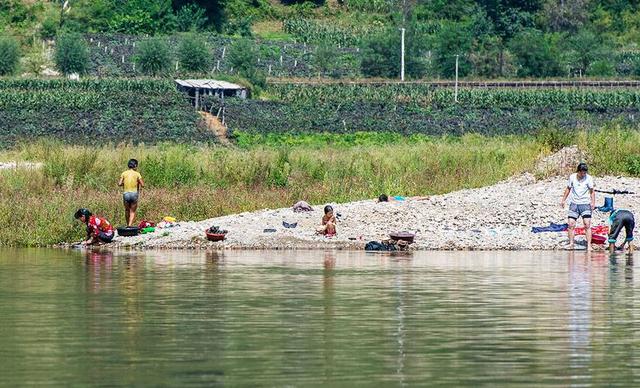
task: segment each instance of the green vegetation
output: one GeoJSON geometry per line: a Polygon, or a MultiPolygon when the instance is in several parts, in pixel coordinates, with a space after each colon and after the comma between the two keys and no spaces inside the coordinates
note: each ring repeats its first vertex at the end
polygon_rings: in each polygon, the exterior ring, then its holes
{"type": "Polygon", "coordinates": [[[13,74],[17,70],[18,62],[19,64],[20,53],[18,44],[16,40],[10,37],[0,37],[0,76],[9,75],[13,74]]]}
{"type": "Polygon", "coordinates": [[[640,133],[609,126],[596,133],[578,132],[568,133],[546,130],[538,136],[485,137],[477,135],[454,137],[416,136],[409,138],[385,134],[325,135],[307,136],[304,144],[281,146],[285,138],[276,139],[278,146],[250,144],[241,149],[212,146],[193,146],[164,144],[156,146],[134,146],[128,145],[95,147],[67,146],[53,142],[26,144],[0,154],[0,160],[43,161],[44,167],[38,170],[0,170],[0,223],[12,227],[0,229],[0,245],[45,245],[79,240],[83,230],[73,223],[72,215],[77,207],[87,207],[118,224],[122,223],[121,197],[116,182],[128,159],[134,157],[140,160],[140,170],[146,182],[139,213],[140,219],[156,220],[170,214],[181,220],[194,220],[265,208],[287,207],[301,199],[314,203],[342,202],[376,197],[381,192],[417,195],[444,193],[459,189],[485,186],[531,168],[537,158],[567,144],[576,144],[587,152],[591,170],[594,175],[613,174],[640,176],[640,133]]]}
{"type": "MultiPolygon", "coordinates": [[[[301,76],[318,76],[318,70],[313,59],[316,48],[284,41],[264,41],[256,42],[251,39],[222,37],[218,35],[201,33],[194,36],[203,41],[210,50],[209,58],[205,60],[215,65],[198,74],[210,76],[210,71],[215,67],[215,78],[237,72],[237,68],[232,61],[233,57],[230,53],[232,47],[238,44],[251,47],[252,66],[256,71],[276,77],[301,76]]],[[[90,74],[102,77],[135,77],[144,74],[139,65],[134,66],[136,54],[143,39],[139,36],[120,35],[89,34],[84,37],[89,43],[91,62],[90,74]]],[[[356,49],[350,48],[336,49],[331,47],[332,56],[331,69],[320,73],[324,75],[356,77],[361,73],[356,49]]],[[[181,57],[179,49],[184,38],[184,34],[156,37],[168,46],[169,54],[167,61],[173,64],[181,57]]],[[[166,72],[171,75],[181,76],[185,73],[180,66],[177,73],[172,65],[166,72]]]]}
{"type": "MultiPolygon", "coordinates": [[[[454,136],[473,133],[489,136],[520,134],[535,134],[542,128],[548,127],[569,130],[580,128],[594,130],[613,122],[627,128],[637,128],[640,115],[640,92],[632,89],[600,90],[576,89],[559,90],[549,89],[516,90],[502,89],[460,89],[456,104],[452,89],[436,88],[422,84],[337,84],[319,85],[273,84],[264,89],[260,100],[225,99],[225,121],[238,145],[253,135],[350,134],[368,132],[380,134],[454,136]]],[[[179,142],[208,142],[214,139],[213,133],[199,126],[199,119],[183,94],[178,92],[172,82],[155,80],[84,80],[80,82],[32,80],[0,80],[0,145],[9,145],[45,137],[56,138],[68,143],[79,142],[83,144],[127,141],[150,143],[173,140],[179,142]]],[[[230,57],[238,53],[238,73],[248,78],[253,76],[251,72],[246,73],[241,60],[252,61],[252,50],[241,48],[230,51],[230,57]]],[[[207,97],[207,107],[215,114],[223,103],[215,97],[207,97]]],[[[244,82],[240,79],[228,79],[233,82],[244,82]]]]}
{"type": "Polygon", "coordinates": [[[40,170],[1,171],[0,223],[13,227],[0,229],[0,243],[14,245],[38,245],[77,240],[81,237],[81,229],[73,226],[72,214],[77,207],[85,206],[118,224],[122,221],[121,198],[116,182],[129,157],[137,157],[146,184],[140,207],[139,218],[157,220],[166,215],[172,215],[182,220],[200,219],[269,207],[290,206],[301,198],[314,203],[372,198],[384,191],[411,194],[440,193],[464,187],[475,187],[499,180],[521,170],[545,150],[532,139],[495,139],[488,148],[485,138],[469,136],[456,139],[426,139],[414,145],[405,140],[383,148],[373,145],[330,148],[290,147],[254,147],[244,150],[215,147],[193,147],[180,145],[97,147],[64,146],[58,143],[45,142],[22,146],[0,155],[0,159],[41,161],[45,166],[40,170]]]}
{"type": "Polygon", "coordinates": [[[58,37],[56,45],[55,58],[56,67],[65,75],[76,73],[81,74],[85,73],[88,67],[88,62],[89,56],[87,46],[83,38],[78,34],[66,34],[58,37]]]}
{"type": "Polygon", "coordinates": [[[77,81],[55,80],[28,80],[0,80],[0,145],[4,146],[44,138],[53,138],[69,143],[91,144],[128,142],[143,143],[155,143],[160,141],[193,142],[211,142],[214,138],[208,131],[197,126],[198,116],[183,95],[177,91],[173,82],[153,80],[87,80],[77,81]]]}
{"type": "MultiPolygon", "coordinates": [[[[305,104],[351,102],[376,102],[401,103],[416,107],[434,106],[441,108],[452,105],[454,91],[450,88],[435,88],[429,85],[419,84],[338,84],[318,85],[284,84],[270,85],[269,92],[276,100],[289,103],[305,104]]],[[[459,89],[458,105],[485,108],[549,107],[571,109],[640,108],[640,92],[634,89],[618,89],[614,90],[598,89],[477,89],[459,89]]]]}
{"type": "MultiPolygon", "coordinates": [[[[460,75],[474,77],[633,77],[639,75],[640,63],[637,44],[640,39],[640,4],[627,0],[581,0],[567,1],[457,0],[453,1],[411,0],[292,1],[198,0],[80,0],[67,2],[63,10],[64,1],[42,2],[7,0],[0,7],[0,32],[18,37],[22,45],[28,45],[38,38],[50,38],[57,33],[108,34],[171,36],[184,31],[230,37],[253,38],[254,30],[260,39],[255,41],[261,49],[272,49],[275,42],[267,42],[262,38],[275,36],[281,44],[295,47],[289,62],[287,48],[281,53],[285,58],[261,64],[263,71],[271,65],[275,76],[309,77],[318,75],[303,57],[314,52],[316,46],[329,46],[345,55],[340,61],[341,71],[326,74],[333,76],[397,76],[397,70],[386,65],[381,71],[378,59],[396,65],[400,27],[406,28],[407,76],[414,78],[429,77],[452,78],[456,54],[459,59],[460,75]]],[[[113,65],[120,69],[122,51],[109,45],[103,56],[115,57],[113,65]]],[[[225,62],[216,50],[213,60],[225,62]]],[[[115,75],[134,75],[127,71],[115,75]]],[[[223,72],[229,69],[222,62],[223,72]]]]}
{"type": "Polygon", "coordinates": [[[205,42],[192,34],[187,34],[182,40],[178,49],[178,52],[180,63],[183,69],[190,72],[205,73],[211,69],[211,53],[205,42]]]}
{"type": "Polygon", "coordinates": [[[169,49],[166,43],[161,38],[150,38],[143,41],[138,45],[136,61],[139,65],[143,73],[150,75],[157,75],[165,73],[171,67],[169,49]]]}
{"type": "Polygon", "coordinates": [[[338,46],[356,46],[362,42],[362,39],[372,34],[378,34],[382,32],[384,26],[382,23],[364,24],[356,26],[344,26],[336,25],[335,21],[329,20],[295,19],[286,19],[283,24],[283,30],[295,37],[300,41],[307,43],[320,43],[338,46]]]}
{"type": "Polygon", "coordinates": [[[266,74],[257,68],[258,58],[258,48],[252,41],[245,39],[241,39],[234,42],[230,48],[229,53],[229,63],[232,69],[239,75],[247,79],[255,86],[263,89],[266,85],[266,74]]]}
{"type": "MultiPolygon", "coordinates": [[[[455,135],[478,133],[489,136],[515,134],[536,134],[541,128],[550,127],[569,130],[578,128],[595,129],[614,121],[628,128],[639,128],[637,118],[640,113],[640,92],[631,89],[603,90],[573,89],[562,90],[544,89],[519,90],[501,89],[463,89],[459,91],[458,103],[454,103],[454,90],[445,88],[436,88],[421,84],[344,84],[310,85],[280,84],[269,86],[265,94],[270,100],[225,100],[226,122],[233,133],[256,134],[266,135],[270,133],[289,134],[324,133],[389,132],[402,134],[455,135]]],[[[211,97],[212,111],[216,111],[221,102],[211,97]]]]}

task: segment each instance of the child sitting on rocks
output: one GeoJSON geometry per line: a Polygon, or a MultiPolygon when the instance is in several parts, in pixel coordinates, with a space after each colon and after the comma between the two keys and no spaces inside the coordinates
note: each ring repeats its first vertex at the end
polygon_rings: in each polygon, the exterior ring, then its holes
{"type": "Polygon", "coordinates": [[[332,237],[336,235],[336,218],[332,206],[328,205],[324,207],[324,215],[322,218],[322,225],[317,229],[317,233],[325,236],[326,237],[332,237]]]}

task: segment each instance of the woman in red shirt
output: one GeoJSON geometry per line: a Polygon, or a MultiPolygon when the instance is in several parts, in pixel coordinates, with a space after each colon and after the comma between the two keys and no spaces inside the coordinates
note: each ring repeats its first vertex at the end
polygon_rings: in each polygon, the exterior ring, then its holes
{"type": "Polygon", "coordinates": [[[104,243],[108,243],[112,241],[114,237],[114,231],[112,225],[105,218],[92,215],[92,214],[88,209],[82,208],[77,210],[74,217],[87,225],[87,240],[82,243],[84,245],[88,245],[104,243]]]}

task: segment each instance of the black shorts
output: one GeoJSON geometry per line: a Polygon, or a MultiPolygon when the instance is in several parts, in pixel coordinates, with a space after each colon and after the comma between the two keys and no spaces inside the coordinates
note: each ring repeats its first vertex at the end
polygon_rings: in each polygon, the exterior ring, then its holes
{"type": "Polygon", "coordinates": [[[625,241],[629,242],[633,240],[633,231],[635,226],[635,222],[633,214],[627,210],[619,210],[615,215],[615,217],[612,223],[608,237],[608,243],[615,243],[623,227],[625,229],[626,237],[625,241]]]}
{"type": "Polygon", "coordinates": [[[99,232],[98,236],[97,236],[99,240],[106,243],[110,243],[113,239],[115,234],[114,233],[114,232],[107,233],[103,232],[99,232]]]}

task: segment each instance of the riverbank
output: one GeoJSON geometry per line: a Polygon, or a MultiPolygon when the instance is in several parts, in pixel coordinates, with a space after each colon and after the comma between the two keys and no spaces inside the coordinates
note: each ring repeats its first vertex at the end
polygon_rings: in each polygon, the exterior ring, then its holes
{"type": "MultiPolygon", "coordinates": [[[[547,226],[551,223],[566,223],[566,209],[560,208],[559,204],[566,182],[566,176],[538,180],[530,172],[484,188],[457,191],[448,194],[431,196],[428,200],[413,200],[379,203],[374,200],[359,201],[332,205],[339,215],[337,236],[330,238],[316,235],[314,231],[320,220],[324,204],[313,206],[313,212],[295,213],[291,208],[269,209],[214,218],[198,222],[181,222],[176,227],[160,230],[155,233],[133,237],[117,237],[109,247],[118,248],[152,249],[363,249],[366,241],[386,239],[390,232],[409,231],[416,234],[415,242],[410,248],[417,250],[549,250],[560,249],[567,241],[566,232],[533,234],[531,226],[547,226]],[[204,230],[213,225],[229,230],[226,240],[222,242],[206,241],[204,230]],[[283,227],[283,221],[298,224],[292,229],[283,227]],[[264,229],[275,229],[275,232],[265,233],[264,229]]],[[[625,189],[633,191],[640,185],[640,178],[608,177],[596,177],[596,186],[602,189],[625,189]]],[[[616,207],[636,209],[640,206],[640,195],[619,195],[614,198],[616,207]]],[[[594,225],[604,224],[608,214],[594,211],[594,225]]],[[[597,193],[597,204],[602,205],[604,195],[597,193]]]]}
{"type": "MultiPolygon", "coordinates": [[[[0,170],[0,224],[11,226],[0,229],[0,246],[50,246],[78,241],[83,238],[84,228],[71,217],[78,208],[85,207],[118,225],[123,223],[122,197],[116,183],[129,158],[134,157],[140,161],[140,171],[146,183],[136,219],[157,221],[168,215],[183,220],[207,220],[266,209],[287,208],[300,199],[319,206],[330,202],[341,204],[355,203],[354,213],[366,214],[357,201],[376,197],[381,193],[411,195],[453,195],[463,189],[492,188],[496,183],[530,170],[539,179],[556,176],[564,178],[579,160],[588,160],[593,176],[640,176],[640,133],[633,131],[603,129],[597,132],[566,133],[559,131],[545,131],[536,136],[486,137],[482,136],[402,138],[387,144],[385,137],[363,139],[337,138],[335,143],[322,143],[319,137],[306,145],[234,147],[177,145],[143,146],[122,145],[93,147],[69,146],[53,142],[29,144],[0,153],[0,161],[17,161],[16,168],[0,170]],[[563,153],[549,154],[573,139],[577,145],[565,164],[563,153]],[[41,169],[25,169],[25,162],[42,163],[41,169]],[[545,161],[535,166],[540,157],[545,161]]],[[[375,233],[360,232],[362,225],[354,225],[350,236],[340,234],[335,243],[351,247],[363,238],[382,238],[375,233]]],[[[231,234],[226,244],[248,246],[253,242],[238,241],[231,234]]],[[[292,231],[291,245],[298,244],[298,231],[292,231]]],[[[319,223],[320,214],[314,214],[307,223],[319,223]]],[[[268,240],[274,237],[260,235],[255,242],[260,247],[262,237],[268,240]]],[[[325,246],[324,240],[311,237],[310,241],[325,246]]],[[[197,225],[196,235],[210,225],[197,225]]],[[[432,218],[431,212],[419,216],[432,218]]],[[[380,226],[386,220],[376,220],[380,226]]],[[[417,228],[399,225],[410,230],[417,228]]]]}

